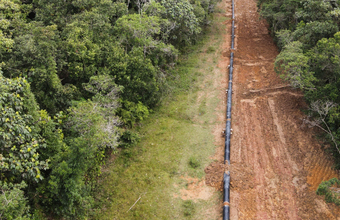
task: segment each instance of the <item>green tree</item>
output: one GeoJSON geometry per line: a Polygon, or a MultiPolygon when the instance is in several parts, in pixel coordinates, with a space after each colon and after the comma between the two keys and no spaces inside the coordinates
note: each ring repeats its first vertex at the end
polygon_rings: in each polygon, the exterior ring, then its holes
{"type": "Polygon", "coordinates": [[[30,91],[30,87],[26,80],[21,78],[7,79],[0,75],[0,110],[1,108],[0,118],[0,179],[13,182],[20,182],[22,179],[27,180],[33,180],[38,181],[42,179],[41,170],[48,169],[48,160],[44,161],[39,159],[39,152],[46,147],[45,140],[37,133],[36,124],[39,119],[38,112],[38,108],[33,96],[30,91]]]}
{"type": "Polygon", "coordinates": [[[120,129],[118,128],[120,121],[116,114],[117,108],[119,107],[118,96],[120,89],[114,82],[113,78],[108,75],[92,76],[90,82],[84,85],[85,89],[90,92],[96,94],[91,100],[81,101],[76,104],[68,110],[69,114],[63,123],[63,131],[67,134],[64,140],[65,143],[58,153],[51,159],[51,172],[47,180],[39,187],[38,192],[44,195],[44,198],[40,199],[39,203],[45,206],[46,209],[61,216],[69,218],[80,218],[88,216],[94,199],[91,195],[91,183],[100,173],[100,167],[103,163],[106,149],[116,149],[119,143],[120,129]]]}
{"type": "Polygon", "coordinates": [[[311,50],[309,54],[310,58],[310,63],[311,69],[315,72],[316,76],[322,84],[332,84],[337,83],[340,76],[340,31],[334,35],[334,38],[330,38],[328,39],[324,38],[318,41],[315,47],[311,50]]]}
{"type": "Polygon", "coordinates": [[[337,25],[332,22],[328,21],[323,22],[317,21],[312,21],[305,24],[302,20],[297,26],[295,31],[293,33],[292,31],[292,36],[293,40],[301,42],[303,46],[304,51],[313,47],[314,47],[317,42],[323,38],[327,38],[331,37],[339,30],[337,25]]]}
{"type": "Polygon", "coordinates": [[[158,91],[159,89],[159,85],[157,81],[157,70],[152,64],[151,60],[144,57],[144,54],[142,48],[137,49],[132,51],[127,59],[127,63],[126,72],[124,75],[117,75],[116,81],[118,85],[123,85],[124,87],[121,97],[126,100],[136,103],[141,102],[148,107],[152,107],[158,102],[160,94],[158,91]]]}
{"type": "Polygon", "coordinates": [[[145,15],[143,16],[139,14],[128,14],[130,15],[125,15],[118,19],[115,26],[115,31],[119,37],[118,39],[121,44],[126,48],[126,51],[131,51],[135,47],[143,47],[146,51],[150,47],[154,47],[157,41],[154,41],[154,37],[158,34],[160,34],[160,18],[155,16],[150,16],[145,15]]]}
{"type": "Polygon", "coordinates": [[[194,9],[188,0],[161,0],[161,4],[166,10],[166,17],[170,22],[166,28],[165,32],[169,33],[169,38],[172,43],[177,45],[190,44],[201,31],[201,29],[199,26],[199,22],[197,18],[194,13],[194,9]]]}
{"type": "Polygon", "coordinates": [[[12,220],[13,219],[27,220],[30,219],[29,211],[29,207],[27,203],[27,199],[24,196],[24,192],[21,190],[27,186],[24,182],[20,183],[21,184],[4,183],[0,181],[0,219],[12,220]]]}
{"type": "Polygon", "coordinates": [[[302,43],[298,42],[299,41],[294,41],[285,46],[283,50],[277,57],[275,63],[275,71],[282,76],[281,77],[290,82],[293,87],[302,89],[307,90],[312,90],[316,88],[313,83],[316,79],[313,74],[313,72],[310,72],[309,66],[308,64],[309,58],[303,54],[302,43]]]}

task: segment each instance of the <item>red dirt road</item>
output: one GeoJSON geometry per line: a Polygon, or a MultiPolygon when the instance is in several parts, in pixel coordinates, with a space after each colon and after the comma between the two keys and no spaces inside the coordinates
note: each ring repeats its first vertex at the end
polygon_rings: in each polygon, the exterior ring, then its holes
{"type": "MultiPolygon", "coordinates": [[[[331,160],[324,153],[315,137],[315,131],[301,125],[304,115],[300,110],[307,107],[304,101],[302,93],[291,88],[280,79],[273,70],[273,63],[278,53],[277,48],[268,32],[265,21],[259,19],[257,11],[256,2],[251,0],[235,0],[235,15],[236,33],[234,70],[232,118],[233,135],[231,141],[231,165],[227,168],[231,173],[231,219],[257,219],[261,220],[270,219],[315,219],[319,220],[328,219],[340,219],[340,209],[334,205],[325,203],[323,197],[315,195],[315,190],[320,182],[338,176],[337,172],[331,169],[331,160]]],[[[216,164],[212,167],[221,167],[221,165],[216,164]]],[[[208,172],[206,177],[212,179],[208,172]]],[[[228,16],[231,11],[227,11],[228,16]]]]}

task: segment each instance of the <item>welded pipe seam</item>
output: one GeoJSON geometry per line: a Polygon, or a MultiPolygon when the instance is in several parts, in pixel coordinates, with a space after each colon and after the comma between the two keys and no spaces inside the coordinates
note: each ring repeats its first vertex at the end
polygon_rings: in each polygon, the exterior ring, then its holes
{"type": "Polygon", "coordinates": [[[224,173],[224,187],[225,191],[224,192],[224,200],[227,201],[228,202],[224,202],[223,213],[223,219],[228,220],[229,220],[230,210],[229,202],[230,198],[230,175],[228,171],[228,174],[224,173]],[[228,218],[225,218],[226,217],[228,218]]]}

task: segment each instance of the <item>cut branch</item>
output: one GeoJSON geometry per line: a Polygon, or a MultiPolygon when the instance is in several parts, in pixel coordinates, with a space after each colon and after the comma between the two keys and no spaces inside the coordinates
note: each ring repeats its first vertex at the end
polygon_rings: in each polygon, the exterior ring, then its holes
{"type": "MultiPolygon", "coordinates": [[[[135,206],[137,202],[141,199],[142,195],[140,196],[139,197],[135,202],[129,209],[127,212],[128,212],[135,206]]],[[[142,194],[144,195],[147,193],[142,194]]]]}

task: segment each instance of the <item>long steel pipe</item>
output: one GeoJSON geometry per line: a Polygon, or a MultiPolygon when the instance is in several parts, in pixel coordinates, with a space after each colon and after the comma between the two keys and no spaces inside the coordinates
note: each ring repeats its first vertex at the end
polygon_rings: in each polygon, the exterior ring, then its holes
{"type": "MultiPolygon", "coordinates": [[[[232,96],[233,68],[234,54],[235,53],[231,52],[230,60],[229,73],[229,83],[228,87],[227,104],[227,118],[225,134],[225,155],[224,160],[226,164],[227,161],[230,166],[230,149],[231,127],[231,118],[232,100],[232,96]]],[[[229,220],[230,218],[230,174],[228,171],[228,174],[224,172],[224,178],[223,176],[224,184],[224,194],[223,215],[223,220],[229,220]]],[[[231,49],[234,49],[235,29],[235,25],[234,0],[232,0],[232,24],[231,49]]]]}
{"type": "Polygon", "coordinates": [[[234,0],[232,0],[232,19],[235,19],[234,6],[234,0]]]}

